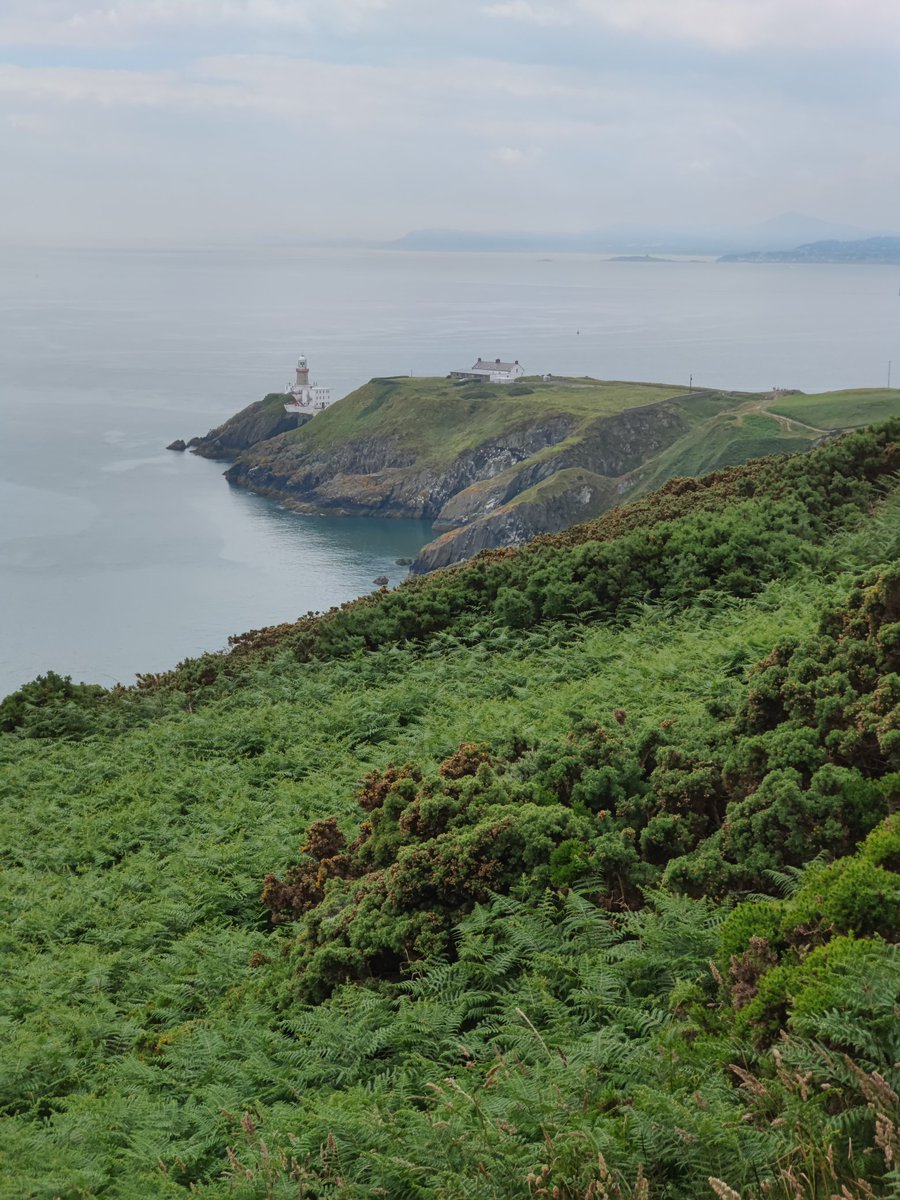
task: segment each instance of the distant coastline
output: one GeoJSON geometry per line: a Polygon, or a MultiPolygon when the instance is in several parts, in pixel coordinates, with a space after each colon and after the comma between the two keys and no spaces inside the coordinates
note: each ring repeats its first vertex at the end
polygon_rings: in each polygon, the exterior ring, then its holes
{"type": "Polygon", "coordinates": [[[718,262],[735,263],[774,263],[873,264],[895,265],[900,264],[900,237],[872,237],[872,238],[844,241],[829,239],[804,244],[788,250],[749,251],[738,254],[727,254],[720,257],[718,262]]]}
{"type": "Polygon", "coordinates": [[[618,225],[569,232],[551,231],[496,231],[449,229],[415,229],[392,241],[381,244],[380,248],[410,251],[488,253],[589,253],[607,257],[615,255],[618,261],[653,261],[655,257],[728,256],[727,261],[841,261],[884,262],[878,244],[900,241],[889,229],[865,229],[820,219],[801,213],[785,213],[765,221],[748,225],[705,225],[698,228],[618,225]],[[832,258],[820,259],[803,255],[810,247],[828,247],[832,258]],[[769,255],[800,256],[769,259],[769,255]]]}

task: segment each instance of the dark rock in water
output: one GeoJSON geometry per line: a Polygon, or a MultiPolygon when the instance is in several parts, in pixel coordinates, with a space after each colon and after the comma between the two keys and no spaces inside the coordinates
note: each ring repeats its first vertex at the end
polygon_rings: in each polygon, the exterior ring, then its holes
{"type": "Polygon", "coordinates": [[[389,582],[389,578],[385,575],[381,575],[373,579],[373,584],[380,587],[387,586],[389,582]]]}
{"type": "Polygon", "coordinates": [[[411,565],[414,559],[407,557],[402,557],[395,560],[396,565],[405,566],[411,565]]]}
{"type": "Polygon", "coordinates": [[[183,452],[187,449],[187,445],[183,439],[176,439],[166,447],[167,450],[183,452]]]}
{"type": "Polygon", "coordinates": [[[198,436],[194,436],[188,440],[187,445],[188,448],[192,448],[198,446],[202,443],[202,438],[198,436]]]}

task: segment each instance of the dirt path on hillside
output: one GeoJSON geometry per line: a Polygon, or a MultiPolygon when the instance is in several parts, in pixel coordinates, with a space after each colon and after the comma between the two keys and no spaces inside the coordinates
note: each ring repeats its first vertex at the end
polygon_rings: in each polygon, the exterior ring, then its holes
{"type": "Polygon", "coordinates": [[[792,432],[792,427],[797,427],[814,433],[818,435],[824,435],[835,431],[828,429],[823,429],[773,411],[769,406],[777,402],[776,398],[767,398],[751,406],[745,411],[752,412],[764,413],[777,421],[786,432],[792,432]]]}

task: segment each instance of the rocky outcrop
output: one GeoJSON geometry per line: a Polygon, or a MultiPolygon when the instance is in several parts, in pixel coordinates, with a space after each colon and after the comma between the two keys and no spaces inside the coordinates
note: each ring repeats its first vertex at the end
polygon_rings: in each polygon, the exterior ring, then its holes
{"type": "Polygon", "coordinates": [[[444,531],[478,522],[543,481],[577,467],[607,479],[622,477],[671,444],[684,432],[684,424],[677,412],[662,405],[652,405],[633,409],[613,416],[598,419],[579,433],[578,438],[564,441],[553,449],[505,471],[487,483],[479,482],[451,497],[436,516],[435,530],[444,531]]]}
{"type": "Polygon", "coordinates": [[[252,403],[240,412],[202,437],[190,439],[191,452],[201,457],[217,460],[231,461],[257,444],[299,427],[311,419],[311,414],[289,414],[284,411],[284,394],[268,394],[263,400],[252,403]]]}
{"type": "Polygon", "coordinates": [[[549,485],[533,489],[511,502],[443,534],[420,551],[412,565],[411,574],[423,574],[464,560],[487,548],[520,545],[543,533],[552,533],[599,515],[615,505],[621,498],[620,482],[570,468],[554,476],[549,485]]]}

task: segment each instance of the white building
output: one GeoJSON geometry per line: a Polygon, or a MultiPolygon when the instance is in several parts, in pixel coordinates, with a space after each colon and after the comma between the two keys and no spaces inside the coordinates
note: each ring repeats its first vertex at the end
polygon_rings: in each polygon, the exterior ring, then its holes
{"type": "Polygon", "coordinates": [[[305,355],[301,355],[296,366],[296,382],[286,384],[284,392],[287,400],[284,406],[286,412],[293,413],[320,411],[331,403],[331,389],[314,383],[310,385],[308,360],[305,355]]]}
{"type": "Polygon", "coordinates": [[[511,363],[502,361],[498,358],[492,361],[485,361],[479,357],[473,367],[468,370],[451,371],[451,377],[455,379],[478,380],[494,383],[507,383],[524,376],[525,372],[517,360],[511,363]]]}

